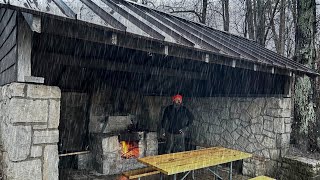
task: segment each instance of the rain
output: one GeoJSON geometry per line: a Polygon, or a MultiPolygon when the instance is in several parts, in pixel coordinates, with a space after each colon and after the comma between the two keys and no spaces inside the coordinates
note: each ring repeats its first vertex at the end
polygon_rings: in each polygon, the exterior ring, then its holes
{"type": "Polygon", "coordinates": [[[171,0],[166,1],[154,0],[0,0],[0,180],[125,180],[129,179],[148,180],[185,180],[197,179],[272,180],[317,179],[319,175],[320,151],[320,108],[319,74],[319,16],[318,11],[320,0],[171,0]]]}

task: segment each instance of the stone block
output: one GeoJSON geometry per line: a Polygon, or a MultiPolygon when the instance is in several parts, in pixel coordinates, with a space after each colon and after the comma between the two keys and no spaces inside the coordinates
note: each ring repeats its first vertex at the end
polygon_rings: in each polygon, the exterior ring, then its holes
{"type": "Polygon", "coordinates": [[[256,117],[251,119],[251,123],[254,124],[258,123],[259,124],[263,124],[263,117],[261,116],[256,117]]]}
{"type": "Polygon", "coordinates": [[[291,133],[292,130],[291,125],[292,124],[285,124],[285,129],[284,133],[291,133]]]}
{"type": "Polygon", "coordinates": [[[42,144],[57,143],[59,140],[59,131],[57,130],[45,130],[43,131],[34,131],[33,140],[33,144],[42,144]]]}
{"type": "Polygon", "coordinates": [[[284,117],[283,114],[282,109],[267,109],[266,112],[267,117],[268,116],[275,117],[284,117]]]}
{"type": "Polygon", "coordinates": [[[89,154],[83,154],[77,155],[78,165],[78,169],[83,170],[88,169],[86,170],[91,169],[93,168],[93,164],[92,163],[93,159],[91,158],[93,158],[91,153],[87,153],[89,154]]]}
{"type": "Polygon", "coordinates": [[[273,132],[274,128],[274,126],[273,121],[272,121],[265,119],[264,118],[263,129],[267,131],[273,132]]]}
{"type": "Polygon", "coordinates": [[[112,137],[107,137],[102,139],[102,143],[103,155],[104,155],[111,152],[116,152],[120,151],[120,144],[118,138],[118,136],[110,136],[112,137]]]}
{"type": "Polygon", "coordinates": [[[288,118],[292,117],[292,116],[291,112],[292,113],[291,109],[283,109],[281,113],[281,117],[284,117],[288,118]]]}
{"type": "Polygon", "coordinates": [[[157,132],[149,132],[147,133],[146,134],[146,140],[157,140],[157,132]]]}
{"type": "Polygon", "coordinates": [[[3,86],[1,89],[0,96],[0,100],[2,99],[16,97],[24,97],[25,95],[25,90],[24,92],[25,86],[25,84],[21,83],[11,83],[11,84],[3,86]]]}
{"type": "Polygon", "coordinates": [[[10,162],[12,161],[7,162],[7,167],[4,171],[5,175],[6,175],[8,180],[42,180],[42,172],[41,168],[42,166],[41,161],[40,159],[36,159],[34,160],[18,162],[10,162]]]}
{"type": "Polygon", "coordinates": [[[229,110],[228,108],[223,108],[221,112],[221,119],[230,119],[230,115],[229,110]]]}
{"type": "Polygon", "coordinates": [[[25,160],[28,156],[30,152],[31,142],[31,126],[14,126],[10,124],[7,124],[3,123],[0,130],[1,136],[3,142],[3,146],[4,150],[8,152],[8,156],[10,161],[18,161],[25,160]]]}
{"type": "Polygon", "coordinates": [[[255,123],[257,124],[252,124],[251,126],[251,130],[253,134],[262,134],[263,128],[263,124],[261,123],[262,124],[258,123],[255,123]]]}
{"type": "Polygon", "coordinates": [[[270,98],[266,98],[266,104],[267,102],[266,107],[269,108],[273,108],[278,109],[282,108],[283,105],[281,104],[283,103],[282,100],[283,99],[272,97],[270,98]]]}
{"type": "Polygon", "coordinates": [[[261,113],[262,107],[255,103],[251,103],[251,105],[249,106],[247,111],[251,117],[251,118],[255,118],[261,115],[261,113]]]}
{"type": "Polygon", "coordinates": [[[265,159],[262,157],[253,156],[253,157],[246,159],[243,160],[243,175],[250,176],[250,177],[254,177],[262,175],[265,175],[265,159]]]}
{"type": "Polygon", "coordinates": [[[49,113],[48,124],[48,128],[58,128],[59,124],[60,116],[60,101],[54,100],[49,100],[49,113]]]}
{"type": "Polygon", "coordinates": [[[9,118],[11,123],[32,122],[32,123],[39,122],[47,122],[48,114],[48,102],[43,100],[38,100],[20,99],[12,98],[9,102],[9,104],[7,108],[7,112],[6,116],[9,118]]]}
{"type": "Polygon", "coordinates": [[[33,158],[37,157],[41,157],[42,155],[42,146],[32,146],[31,149],[30,157],[34,157],[33,158]]]}
{"type": "Polygon", "coordinates": [[[274,132],[277,133],[284,133],[285,131],[285,125],[284,120],[285,122],[284,118],[274,118],[274,132]]]}
{"type": "Polygon", "coordinates": [[[262,131],[262,135],[264,135],[270,138],[276,138],[276,134],[273,132],[268,131],[264,130],[262,131]]]}
{"type": "Polygon", "coordinates": [[[44,149],[43,158],[43,180],[58,180],[59,178],[58,164],[59,160],[58,151],[58,146],[56,145],[46,145],[44,149]]]}
{"type": "Polygon", "coordinates": [[[29,98],[33,98],[48,99],[55,98],[53,99],[61,98],[61,92],[59,88],[60,87],[50,86],[40,85],[36,85],[28,84],[27,87],[27,97],[29,98]]]}
{"type": "Polygon", "coordinates": [[[40,125],[36,124],[38,125],[32,125],[32,128],[35,130],[42,130],[47,129],[47,124],[38,124],[40,125]]]}
{"type": "Polygon", "coordinates": [[[292,117],[286,117],[288,118],[284,118],[285,120],[286,125],[287,124],[291,124],[292,122],[292,117]]]}
{"type": "Polygon", "coordinates": [[[280,150],[278,149],[270,149],[269,151],[270,157],[269,155],[270,159],[274,160],[278,160],[280,157],[280,150]]]}
{"type": "Polygon", "coordinates": [[[264,139],[262,145],[267,148],[276,148],[276,139],[275,139],[268,137],[264,137],[264,139]]]}

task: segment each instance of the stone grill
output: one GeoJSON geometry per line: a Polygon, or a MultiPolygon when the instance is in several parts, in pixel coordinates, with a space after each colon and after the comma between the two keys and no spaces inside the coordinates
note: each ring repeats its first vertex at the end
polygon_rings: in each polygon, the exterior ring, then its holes
{"type": "MultiPolygon", "coordinates": [[[[119,139],[120,136],[116,135],[104,134],[94,134],[92,138],[92,148],[93,146],[92,152],[93,160],[94,164],[93,165],[94,169],[100,173],[109,175],[112,174],[118,174],[124,171],[135,169],[143,167],[143,165],[138,162],[136,158],[123,158],[122,155],[123,155],[121,147],[122,146],[119,139]]],[[[138,157],[142,157],[156,155],[158,152],[157,132],[134,132],[140,135],[141,139],[138,141],[138,145],[139,151],[138,157]]]]}

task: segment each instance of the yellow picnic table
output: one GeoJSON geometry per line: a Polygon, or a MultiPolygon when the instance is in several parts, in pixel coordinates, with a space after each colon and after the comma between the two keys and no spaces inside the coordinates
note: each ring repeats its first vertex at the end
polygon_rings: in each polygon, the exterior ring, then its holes
{"type": "Polygon", "coordinates": [[[185,176],[181,179],[183,179],[188,176],[189,172],[199,169],[206,168],[216,176],[220,178],[214,171],[210,169],[210,167],[219,165],[221,164],[230,163],[229,179],[232,180],[232,162],[235,161],[240,160],[251,157],[251,154],[235,150],[222,147],[210,147],[212,148],[207,148],[196,150],[174,153],[139,158],[138,161],[153,168],[158,170],[162,173],[168,175],[174,175],[174,180],[176,180],[176,174],[186,172],[185,176]]]}

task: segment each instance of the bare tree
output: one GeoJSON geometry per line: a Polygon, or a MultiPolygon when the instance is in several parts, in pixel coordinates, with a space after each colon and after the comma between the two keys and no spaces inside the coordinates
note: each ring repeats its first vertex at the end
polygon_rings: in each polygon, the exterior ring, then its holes
{"type": "Polygon", "coordinates": [[[224,31],[229,31],[230,18],[229,15],[229,0],[221,0],[222,2],[223,22],[223,27],[224,31]]]}
{"type": "Polygon", "coordinates": [[[260,44],[264,46],[265,46],[265,41],[264,37],[266,26],[265,24],[266,20],[266,9],[264,0],[257,0],[257,14],[258,20],[256,26],[256,41],[260,44]]]}
{"type": "Polygon", "coordinates": [[[254,14],[252,6],[252,1],[250,0],[246,0],[246,21],[248,33],[250,39],[254,39],[255,35],[254,37],[254,14]]]}

